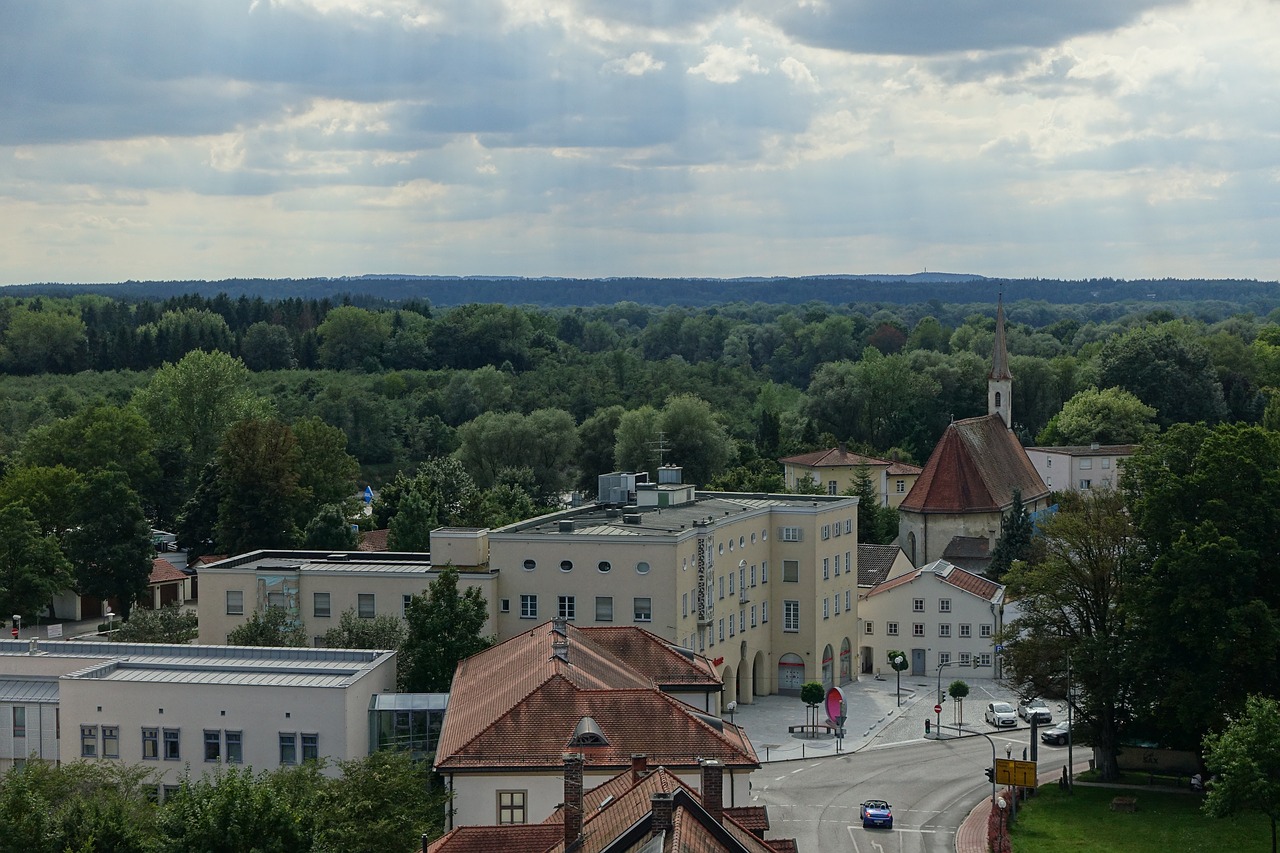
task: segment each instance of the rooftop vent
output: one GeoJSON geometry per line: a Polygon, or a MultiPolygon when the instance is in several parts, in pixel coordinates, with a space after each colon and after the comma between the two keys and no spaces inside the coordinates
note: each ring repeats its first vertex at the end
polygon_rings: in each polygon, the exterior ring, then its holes
{"type": "Polygon", "coordinates": [[[575,527],[575,522],[569,518],[565,520],[560,520],[558,524],[558,529],[560,533],[570,533],[574,531],[575,527]]]}
{"type": "Polygon", "coordinates": [[[576,726],[572,737],[569,743],[570,746],[607,746],[608,742],[595,720],[589,716],[584,716],[576,726]]]}
{"type": "Polygon", "coordinates": [[[642,516],[637,513],[633,514],[629,514],[623,515],[623,520],[624,524],[637,525],[641,523],[642,516]]]}

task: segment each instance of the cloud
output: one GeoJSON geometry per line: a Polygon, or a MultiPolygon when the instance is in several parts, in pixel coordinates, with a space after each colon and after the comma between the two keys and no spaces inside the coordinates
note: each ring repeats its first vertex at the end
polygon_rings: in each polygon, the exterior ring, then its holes
{"type": "Polygon", "coordinates": [[[750,52],[750,43],[746,41],[740,49],[718,44],[712,44],[706,47],[704,58],[699,64],[688,69],[689,74],[702,76],[711,82],[721,84],[736,83],[745,75],[767,74],[767,70],[762,67],[758,56],[750,52]]]}
{"type": "Polygon", "coordinates": [[[640,76],[650,72],[659,71],[665,67],[665,62],[656,59],[646,51],[637,51],[624,58],[607,61],[603,67],[606,72],[640,76]]]}

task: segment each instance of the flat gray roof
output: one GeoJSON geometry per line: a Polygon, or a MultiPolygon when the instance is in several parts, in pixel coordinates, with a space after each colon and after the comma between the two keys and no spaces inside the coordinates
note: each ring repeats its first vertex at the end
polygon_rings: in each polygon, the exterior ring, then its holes
{"type": "Polygon", "coordinates": [[[57,680],[52,678],[29,678],[10,677],[0,679],[0,702],[19,704],[57,704],[59,692],[57,680]]]}

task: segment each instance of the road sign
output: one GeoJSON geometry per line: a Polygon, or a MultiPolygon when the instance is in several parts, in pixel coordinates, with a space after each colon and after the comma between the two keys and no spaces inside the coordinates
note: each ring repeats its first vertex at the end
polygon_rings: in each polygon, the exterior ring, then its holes
{"type": "Polygon", "coordinates": [[[935,704],[934,709],[935,714],[940,714],[942,710],[942,708],[941,704],[935,704]]]}
{"type": "Polygon", "coordinates": [[[999,784],[1011,785],[1023,787],[1035,787],[1037,782],[1036,762],[1012,759],[996,759],[996,776],[995,781],[999,784]]]}
{"type": "Polygon", "coordinates": [[[997,644],[994,648],[995,653],[999,654],[1003,652],[1004,649],[1002,644],[997,644]]]}

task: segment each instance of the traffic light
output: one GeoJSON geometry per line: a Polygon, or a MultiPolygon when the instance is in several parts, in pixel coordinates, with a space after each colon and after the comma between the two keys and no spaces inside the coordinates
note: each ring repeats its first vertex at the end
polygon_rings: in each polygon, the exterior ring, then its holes
{"type": "Polygon", "coordinates": [[[989,782],[994,782],[994,767],[989,767],[985,769],[985,773],[986,777],[989,782]]]}

